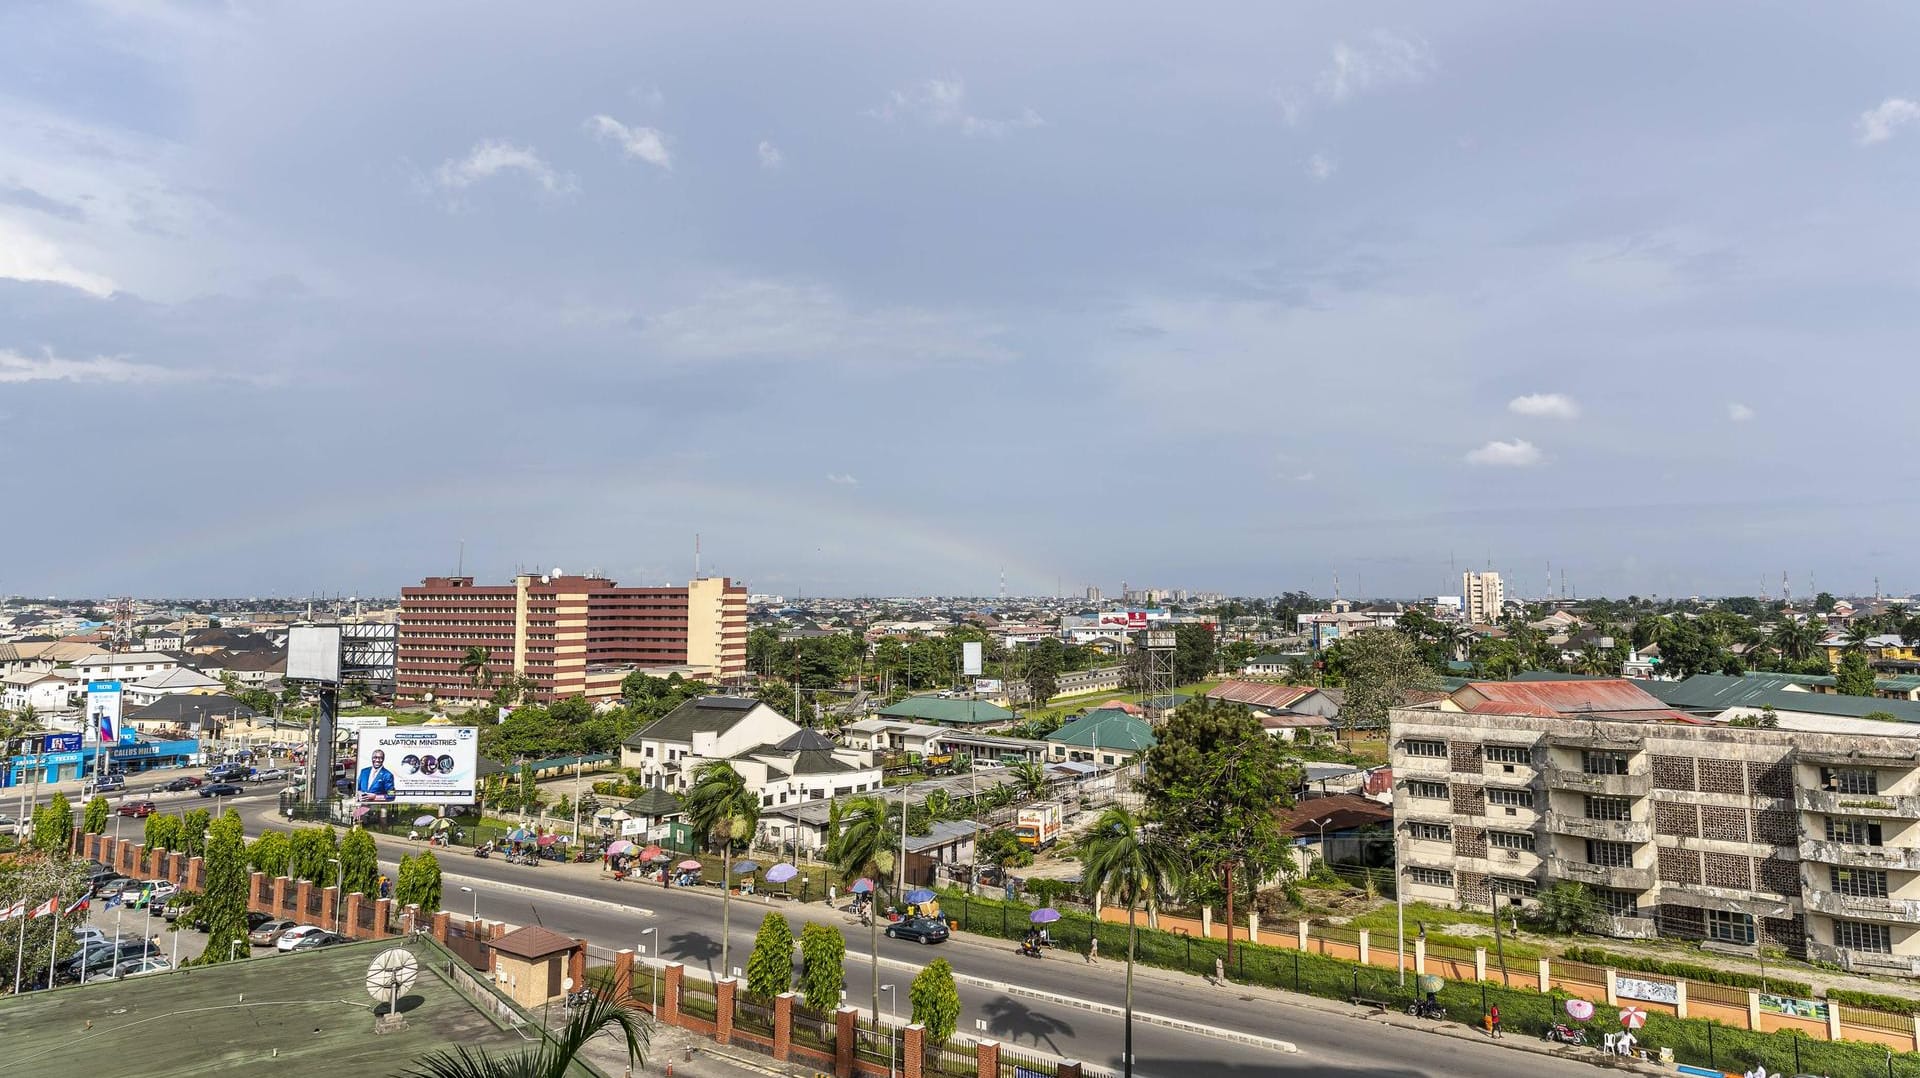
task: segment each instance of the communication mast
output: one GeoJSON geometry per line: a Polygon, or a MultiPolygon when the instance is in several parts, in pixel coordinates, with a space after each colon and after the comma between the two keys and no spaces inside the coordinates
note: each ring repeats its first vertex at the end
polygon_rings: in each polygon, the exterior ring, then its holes
{"type": "Polygon", "coordinates": [[[1159,727],[1173,710],[1174,658],[1176,647],[1176,632],[1170,629],[1148,629],[1144,634],[1146,647],[1145,682],[1146,699],[1145,708],[1150,726],[1159,727]]]}

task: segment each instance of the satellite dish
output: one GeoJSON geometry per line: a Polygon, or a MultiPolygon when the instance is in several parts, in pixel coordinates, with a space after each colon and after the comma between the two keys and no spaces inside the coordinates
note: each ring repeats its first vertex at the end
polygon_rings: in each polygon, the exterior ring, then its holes
{"type": "Polygon", "coordinates": [[[398,996],[414,984],[418,971],[418,963],[414,955],[404,948],[393,948],[380,953],[369,966],[365,981],[366,990],[374,1000],[387,1002],[389,1018],[396,1013],[398,996]]]}

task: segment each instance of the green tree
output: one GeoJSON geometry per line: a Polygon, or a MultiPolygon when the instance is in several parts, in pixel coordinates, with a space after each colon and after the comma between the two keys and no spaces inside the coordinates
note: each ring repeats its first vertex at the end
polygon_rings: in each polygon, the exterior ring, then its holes
{"type": "Polygon", "coordinates": [[[460,664],[461,672],[468,676],[470,685],[476,689],[491,683],[491,653],[487,648],[480,646],[473,646],[466,649],[460,664]]]}
{"type": "Polygon", "coordinates": [[[1836,691],[1841,694],[1856,696],[1873,696],[1875,689],[1875,676],[1864,655],[1858,650],[1847,650],[1835,668],[1836,691]]]}
{"type": "Polygon", "coordinates": [[[1015,764],[1007,772],[1016,782],[1022,793],[1029,797],[1039,797],[1047,790],[1048,780],[1045,769],[1041,764],[1029,761],[1015,764]]]}
{"type": "Polygon", "coordinates": [[[106,797],[97,794],[87,801],[84,816],[84,831],[89,834],[104,834],[109,818],[110,810],[106,797]]]}
{"type": "Polygon", "coordinates": [[[1046,637],[1025,650],[1025,679],[1030,707],[1044,707],[1058,692],[1058,677],[1064,665],[1064,645],[1057,637],[1046,637]]]}
{"type": "Polygon", "coordinates": [[[176,815],[165,815],[156,813],[148,818],[149,833],[148,844],[150,848],[167,850],[178,852],[182,844],[183,819],[176,815]]]}
{"type": "Polygon", "coordinates": [[[979,841],[979,860],[1001,868],[1024,867],[1033,863],[1034,855],[1031,849],[1021,844],[1012,830],[1003,828],[982,832],[979,841]]]}
{"type": "Polygon", "coordinates": [[[1837,602],[1836,598],[1830,593],[1822,591],[1815,597],[1813,609],[1818,613],[1824,614],[1829,613],[1833,610],[1837,602]]]}
{"type": "Polygon", "coordinates": [[[1108,808],[1079,842],[1083,887],[1095,897],[1095,916],[1099,915],[1102,899],[1109,895],[1126,906],[1128,918],[1128,945],[1126,957],[1125,1008],[1126,1016],[1123,1061],[1133,1059],[1132,1031],[1133,987],[1137,938],[1136,911],[1143,906],[1152,911],[1183,870],[1177,851],[1153,833],[1128,809],[1118,805],[1108,808]]]}
{"type": "MultiPolygon", "coordinates": [[[[870,877],[877,891],[894,869],[895,857],[892,846],[894,835],[888,824],[888,806],[883,797],[864,795],[844,803],[844,824],[832,843],[831,854],[835,866],[844,877],[870,877]]],[[[872,983],[871,1013],[877,1014],[879,994],[878,937],[880,916],[872,916],[870,920],[870,947],[872,983]]]]}
{"type": "Polygon", "coordinates": [[[56,793],[47,805],[36,808],[33,813],[34,832],[31,846],[40,852],[52,854],[63,854],[70,849],[74,827],[74,815],[70,803],[63,793],[56,793]]]}
{"type": "Polygon", "coordinates": [[[361,827],[355,826],[346,832],[339,845],[338,877],[329,876],[326,882],[340,881],[342,895],[359,893],[370,898],[378,897],[379,890],[378,881],[380,876],[377,846],[371,834],[361,827]]]}
{"type": "Polygon", "coordinates": [[[1791,663],[1804,662],[1815,657],[1819,652],[1819,643],[1823,635],[1811,620],[1782,615],[1776,624],[1769,639],[1772,647],[1782,660],[1791,663]]]}
{"type": "Polygon", "coordinates": [[[193,809],[183,814],[178,843],[175,849],[189,857],[205,855],[211,818],[208,809],[193,809]]]}
{"type": "MultiPolygon", "coordinates": [[[[0,909],[21,902],[28,910],[52,898],[62,911],[87,892],[85,861],[62,857],[34,857],[15,860],[0,872],[0,909]]],[[[71,931],[83,923],[86,913],[61,916],[57,937],[51,917],[28,917],[6,923],[0,930],[0,962],[8,989],[15,969],[20,969],[28,980],[45,976],[51,958],[65,958],[76,950],[71,931]]]]}
{"type": "Polygon", "coordinates": [[[442,869],[433,850],[427,850],[410,859],[410,879],[406,872],[396,883],[396,893],[402,905],[417,905],[423,913],[429,914],[440,911],[443,900],[443,886],[442,869]]]}
{"type": "Polygon", "coordinates": [[[839,931],[823,924],[809,922],[803,925],[801,936],[802,968],[802,990],[808,1007],[822,1013],[830,1012],[839,1006],[845,983],[844,961],[846,950],[845,940],[839,931]]]}
{"type": "Polygon", "coordinates": [[[1213,673],[1215,666],[1216,637],[1213,629],[1201,624],[1182,624],[1175,627],[1175,650],[1173,658],[1173,672],[1176,684],[1189,684],[1204,680],[1213,673]]]}
{"type": "Polygon", "coordinates": [[[1564,882],[1555,885],[1538,894],[1532,917],[1535,923],[1545,930],[1559,934],[1571,934],[1593,931],[1600,923],[1602,912],[1598,899],[1584,884],[1564,882]]]}
{"type": "Polygon", "coordinates": [[[961,1004],[951,966],[945,958],[937,958],[927,965],[914,979],[909,990],[913,1022],[924,1026],[925,1044],[932,1049],[942,1045],[954,1034],[961,1011],[961,1004]]]}
{"type": "Polygon", "coordinates": [[[290,841],[288,875],[296,879],[303,879],[324,885],[332,880],[334,873],[328,862],[338,857],[339,849],[335,831],[331,825],[303,828],[294,832],[290,841]]]}
{"type": "Polygon", "coordinates": [[[1406,634],[1390,631],[1360,632],[1340,642],[1341,669],[1346,685],[1346,698],[1341,710],[1342,725],[1349,729],[1385,728],[1389,710],[1405,703],[1412,692],[1436,689],[1439,683],[1433,670],[1424,660],[1418,648],[1406,634]]]}
{"type": "Polygon", "coordinates": [[[291,843],[286,833],[270,829],[265,831],[248,846],[248,858],[253,870],[260,872],[270,878],[286,876],[291,853],[291,843]]]}
{"type": "Polygon", "coordinates": [[[785,918],[776,912],[770,912],[764,917],[746,967],[748,993],[767,1000],[789,989],[792,982],[794,939],[791,929],[785,918]]]}
{"type": "Polygon", "coordinates": [[[229,809],[209,827],[211,833],[205,843],[204,865],[205,887],[195,909],[207,925],[208,943],[198,961],[202,964],[213,964],[227,961],[246,949],[248,869],[243,826],[237,811],[229,809]]]}
{"type": "Polygon", "coordinates": [[[574,1064],[589,1043],[616,1030],[627,1054],[627,1071],[636,1072],[645,1068],[645,1051],[651,1036],[649,1022],[630,1000],[616,998],[610,983],[603,979],[591,999],[582,1006],[570,1008],[566,1029],[543,1038],[537,1047],[530,1047],[514,1053],[491,1053],[462,1045],[436,1051],[418,1059],[402,1078],[565,1078],[578,1072],[574,1064]]]}
{"type": "Polygon", "coordinates": [[[687,796],[686,805],[689,820],[699,833],[718,843],[723,855],[723,917],[721,969],[728,969],[730,906],[732,886],[732,856],[736,845],[752,834],[761,807],[759,798],[747,785],[743,777],[724,761],[716,760],[703,765],[696,773],[694,784],[687,796]]]}

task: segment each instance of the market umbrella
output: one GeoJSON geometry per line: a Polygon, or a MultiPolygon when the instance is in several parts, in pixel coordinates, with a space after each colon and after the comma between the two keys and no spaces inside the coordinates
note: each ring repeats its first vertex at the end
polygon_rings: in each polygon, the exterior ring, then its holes
{"type": "Polygon", "coordinates": [[[1048,924],[1060,920],[1061,914],[1056,910],[1050,907],[1043,907],[1033,911],[1030,917],[1030,921],[1035,924],[1048,924]]]}
{"type": "Polygon", "coordinates": [[[796,867],[788,863],[778,863],[767,870],[765,877],[769,882],[782,883],[790,881],[798,874],[796,867]]]}
{"type": "MultiPolygon", "coordinates": [[[[650,844],[640,851],[636,856],[641,860],[650,861],[658,859],[664,854],[659,846],[650,844]]],[[[631,848],[631,844],[627,845],[631,848]]]]}
{"type": "Polygon", "coordinates": [[[750,860],[745,860],[732,863],[732,871],[736,874],[750,874],[759,870],[760,866],[757,862],[750,860]]]}
{"type": "Polygon", "coordinates": [[[446,830],[452,828],[454,821],[448,817],[440,817],[435,819],[434,827],[438,830],[446,830]]]}
{"type": "Polygon", "coordinates": [[[360,819],[366,816],[370,810],[368,807],[362,806],[354,809],[353,814],[353,819],[360,819]]]}
{"type": "Polygon", "coordinates": [[[543,848],[549,847],[554,845],[559,841],[559,837],[555,834],[540,835],[536,840],[536,845],[543,848]]]}
{"type": "Polygon", "coordinates": [[[645,858],[655,862],[663,862],[668,861],[672,858],[669,853],[665,851],[656,852],[651,858],[645,858]]]}
{"type": "Polygon", "coordinates": [[[932,901],[936,896],[933,891],[926,889],[917,889],[905,895],[905,900],[909,903],[917,904],[932,901]]]}
{"type": "Polygon", "coordinates": [[[424,827],[432,825],[438,817],[428,815],[424,815],[413,820],[413,826],[418,827],[424,827]]]}
{"type": "Polygon", "coordinates": [[[611,855],[618,855],[626,852],[634,848],[634,844],[629,841],[622,839],[612,843],[607,847],[606,852],[611,855]]]}
{"type": "Polygon", "coordinates": [[[508,833],[506,837],[509,840],[515,842],[524,842],[534,838],[534,834],[524,829],[516,828],[508,833]]]}
{"type": "Polygon", "coordinates": [[[1647,1020],[1648,1012],[1640,1007],[1626,1006],[1620,1009],[1619,1015],[1621,1024],[1629,1030],[1642,1028],[1647,1020]]]}
{"type": "Polygon", "coordinates": [[[856,894],[864,894],[872,892],[874,888],[873,881],[869,878],[863,877],[856,880],[849,888],[850,892],[856,894]]]}
{"type": "Polygon", "coordinates": [[[702,862],[694,859],[687,859],[679,863],[677,867],[683,871],[700,871],[703,867],[702,862]]]}
{"type": "Polygon", "coordinates": [[[1565,1008],[1569,1016],[1578,1021],[1585,1021],[1593,1017],[1594,1009],[1592,1002],[1584,999],[1573,998],[1566,1001],[1565,1008]]]}
{"type": "Polygon", "coordinates": [[[1417,986],[1420,991],[1430,993],[1438,993],[1445,985],[1444,979],[1436,975],[1430,974],[1421,974],[1417,980],[1417,986]]]}

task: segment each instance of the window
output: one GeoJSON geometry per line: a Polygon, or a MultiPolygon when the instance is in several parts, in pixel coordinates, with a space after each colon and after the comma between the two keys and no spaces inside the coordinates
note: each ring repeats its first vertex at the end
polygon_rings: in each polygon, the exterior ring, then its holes
{"type": "Polygon", "coordinates": [[[1403,753],[1409,756],[1442,759],[1448,757],[1446,742],[1434,740],[1421,740],[1403,739],[1401,746],[1403,753]]]}
{"type": "Polygon", "coordinates": [[[1586,861],[1591,864],[1606,867],[1632,867],[1632,847],[1629,843],[1588,839],[1586,843],[1586,861]]]}
{"type": "Polygon", "coordinates": [[[1637,895],[1627,892],[1603,888],[1596,888],[1591,890],[1607,915],[1613,917],[1638,917],[1637,895]]]}
{"type": "Polygon", "coordinates": [[[1409,825],[1409,834],[1411,838],[1418,840],[1451,841],[1451,827],[1444,824],[1414,822],[1409,825]]]}
{"type": "Polygon", "coordinates": [[[1448,786],[1444,783],[1409,781],[1406,787],[1410,797],[1436,799],[1446,799],[1450,796],[1448,786]]]}
{"type": "Polygon", "coordinates": [[[1485,791],[1488,803],[1493,805],[1527,807],[1533,807],[1533,792],[1526,790],[1516,790],[1489,788],[1485,791]]]}
{"type": "Polygon", "coordinates": [[[1828,817],[1825,823],[1826,838],[1830,841],[1856,845],[1882,846],[1882,827],[1880,823],[1860,819],[1836,818],[1828,817]]]}
{"type": "Polygon", "coordinates": [[[1625,753],[1611,751],[1585,750],[1582,753],[1582,771],[1587,774],[1600,775],[1624,775],[1628,773],[1629,756],[1625,753]]]}
{"type": "Polygon", "coordinates": [[[1879,953],[1891,953],[1890,931],[1888,926],[1840,920],[1834,920],[1833,925],[1835,945],[1842,948],[1879,953]]]}
{"type": "Polygon", "coordinates": [[[1829,868],[1833,893],[1850,897],[1883,898],[1888,897],[1888,880],[1886,871],[1836,867],[1829,868]]]}
{"type": "Polygon", "coordinates": [[[1832,790],[1842,794],[1878,794],[1877,772],[1869,769],[1851,769],[1839,770],[1823,769],[1823,780],[1825,785],[1832,790]]]}
{"type": "Polygon", "coordinates": [[[1530,898],[1536,896],[1538,889],[1537,884],[1532,880],[1489,877],[1488,886],[1492,894],[1517,898],[1530,898]]]}
{"type": "Polygon", "coordinates": [[[1488,831],[1486,838],[1489,846],[1502,849],[1532,851],[1535,847],[1535,836],[1529,832],[1516,832],[1488,831]]]}
{"type": "Polygon", "coordinates": [[[1419,867],[1409,867],[1408,872],[1408,878],[1415,883],[1433,886],[1444,886],[1449,887],[1453,885],[1453,876],[1450,871],[1419,867]]]}
{"type": "Polygon", "coordinates": [[[1523,747],[1491,745],[1484,748],[1484,757],[1487,762],[1511,765],[1531,763],[1529,750],[1523,747]]]}
{"type": "Polygon", "coordinates": [[[1745,945],[1752,945],[1755,940],[1754,922],[1750,914],[1721,910],[1706,910],[1708,938],[1721,942],[1745,945]]]}
{"type": "Polygon", "coordinates": [[[1586,796],[1584,807],[1584,816],[1588,819],[1598,820],[1625,821],[1630,819],[1630,801],[1625,798],[1586,796]]]}

